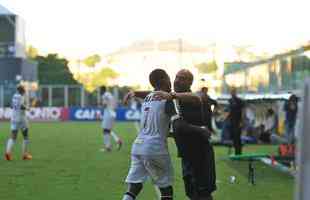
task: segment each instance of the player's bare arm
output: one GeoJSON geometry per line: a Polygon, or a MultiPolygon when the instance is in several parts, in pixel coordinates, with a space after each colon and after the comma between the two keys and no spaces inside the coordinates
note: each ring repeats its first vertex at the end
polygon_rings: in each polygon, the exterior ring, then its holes
{"type": "Polygon", "coordinates": [[[129,92],[125,95],[123,99],[123,103],[124,105],[128,105],[130,100],[135,97],[138,98],[144,98],[151,92],[149,91],[131,91],[129,92]]]}

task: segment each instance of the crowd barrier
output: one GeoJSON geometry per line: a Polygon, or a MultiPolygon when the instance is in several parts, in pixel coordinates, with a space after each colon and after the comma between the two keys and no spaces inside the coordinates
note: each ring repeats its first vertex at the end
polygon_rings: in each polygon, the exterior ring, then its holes
{"type": "MultiPolygon", "coordinates": [[[[102,119],[103,113],[103,109],[92,107],[80,108],[82,107],[72,107],[68,108],[60,107],[43,107],[39,108],[31,108],[25,113],[30,121],[97,121],[102,119]]],[[[120,107],[116,109],[116,121],[136,121],[140,119],[140,112],[137,110],[120,107]]],[[[0,108],[0,120],[5,121],[9,120],[12,112],[12,108],[0,108]]]]}

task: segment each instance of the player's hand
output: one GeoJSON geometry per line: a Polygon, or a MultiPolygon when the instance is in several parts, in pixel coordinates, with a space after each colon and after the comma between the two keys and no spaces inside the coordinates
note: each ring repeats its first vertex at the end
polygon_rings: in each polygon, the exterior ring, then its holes
{"type": "Polygon", "coordinates": [[[123,103],[124,105],[128,105],[130,100],[131,100],[131,97],[132,99],[135,95],[136,94],[132,91],[129,92],[125,95],[123,99],[123,103]]]}

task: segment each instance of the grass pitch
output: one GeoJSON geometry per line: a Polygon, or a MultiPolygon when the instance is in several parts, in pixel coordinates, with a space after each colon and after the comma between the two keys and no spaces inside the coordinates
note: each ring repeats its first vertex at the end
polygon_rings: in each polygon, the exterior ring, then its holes
{"type": "MultiPolygon", "coordinates": [[[[13,161],[9,162],[3,159],[6,140],[9,135],[9,122],[0,122],[0,131],[1,157],[0,162],[0,200],[107,200],[120,200],[127,187],[123,180],[127,174],[130,162],[130,152],[131,144],[137,134],[133,123],[117,123],[115,130],[124,140],[123,148],[118,152],[106,153],[98,151],[102,146],[102,136],[99,122],[76,122],[32,123],[30,127],[31,149],[33,160],[24,162],[21,158],[21,135],[19,135],[18,142],[14,148],[13,161]]],[[[227,149],[223,147],[215,147],[216,153],[217,181],[218,190],[214,194],[215,200],[288,200],[293,199],[294,187],[294,179],[290,176],[277,171],[259,162],[255,163],[257,179],[257,185],[253,186],[247,182],[247,163],[227,160],[227,149]],[[236,181],[233,185],[229,181],[230,176],[236,176],[236,181]]],[[[177,157],[174,143],[171,139],[169,145],[175,170],[174,199],[179,200],[185,200],[180,165],[180,161],[177,157]]],[[[155,191],[151,183],[147,183],[138,199],[143,200],[156,200],[155,191]]],[[[276,146],[247,146],[244,151],[253,152],[276,152],[276,146]]]]}

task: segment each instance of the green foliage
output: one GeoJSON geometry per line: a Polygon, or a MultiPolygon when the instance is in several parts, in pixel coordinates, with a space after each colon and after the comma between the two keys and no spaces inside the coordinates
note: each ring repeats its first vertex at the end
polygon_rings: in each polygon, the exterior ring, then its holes
{"type": "Polygon", "coordinates": [[[101,57],[97,54],[95,54],[90,56],[89,56],[83,60],[83,62],[86,66],[91,67],[95,67],[95,65],[101,61],[101,57]]]}
{"type": "Polygon", "coordinates": [[[107,67],[106,67],[104,68],[100,71],[99,77],[100,76],[101,78],[105,78],[114,79],[116,78],[120,75],[111,68],[107,67]]]}
{"type": "Polygon", "coordinates": [[[38,55],[38,50],[34,47],[31,45],[27,47],[26,52],[27,57],[31,59],[35,59],[38,55]]]}
{"type": "Polygon", "coordinates": [[[199,73],[205,74],[206,73],[211,73],[215,72],[218,68],[216,61],[211,61],[213,62],[207,62],[209,63],[204,62],[196,65],[194,66],[198,69],[199,73]]]}
{"type": "Polygon", "coordinates": [[[118,73],[113,70],[113,69],[108,67],[104,67],[98,72],[89,72],[73,76],[79,82],[84,85],[85,89],[89,92],[93,92],[96,88],[101,86],[104,85],[109,85],[110,81],[113,79],[117,78],[119,75],[118,73]]]}
{"type": "Polygon", "coordinates": [[[77,84],[68,68],[68,62],[69,61],[64,58],[59,58],[58,54],[49,54],[46,56],[38,56],[34,59],[38,62],[38,71],[39,83],[42,84],[77,84]]]}

